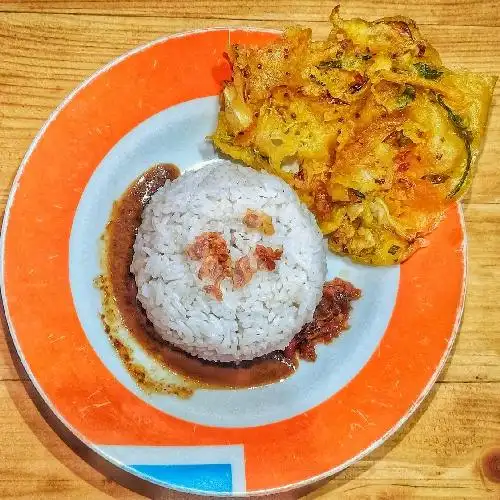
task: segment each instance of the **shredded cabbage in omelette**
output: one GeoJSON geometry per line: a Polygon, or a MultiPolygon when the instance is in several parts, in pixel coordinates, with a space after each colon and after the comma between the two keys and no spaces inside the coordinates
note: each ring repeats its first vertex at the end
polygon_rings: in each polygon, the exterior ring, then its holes
{"type": "Polygon", "coordinates": [[[350,256],[353,260],[375,265],[387,265],[402,262],[426,243],[424,236],[434,229],[451,203],[463,196],[470,184],[484,133],[496,77],[450,70],[444,67],[436,50],[423,39],[413,20],[401,17],[380,19],[371,23],[360,19],[342,20],[337,6],[331,14],[332,29],[326,40],[313,42],[310,29],[295,27],[287,29],[282,37],[265,47],[231,45],[228,55],[233,71],[232,81],[226,83],[221,95],[221,107],[213,142],[220,151],[247,165],[280,176],[295,189],[300,198],[315,215],[332,251],[350,256]]]}

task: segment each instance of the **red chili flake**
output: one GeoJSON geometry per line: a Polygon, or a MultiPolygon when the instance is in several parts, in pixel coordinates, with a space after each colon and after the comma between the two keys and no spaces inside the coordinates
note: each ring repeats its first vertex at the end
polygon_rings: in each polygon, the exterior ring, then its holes
{"type": "Polygon", "coordinates": [[[204,286],[203,290],[209,295],[210,295],[215,299],[219,301],[222,301],[223,297],[223,295],[219,284],[212,284],[204,286]]]}
{"type": "Polygon", "coordinates": [[[232,276],[231,260],[226,242],[221,233],[215,232],[205,232],[196,237],[193,243],[187,246],[186,253],[190,258],[197,261],[201,261],[201,265],[198,273],[198,277],[203,280],[207,280],[212,283],[204,287],[204,290],[218,300],[222,300],[222,293],[220,289],[220,283],[224,278],[232,276]]]}
{"type": "Polygon", "coordinates": [[[275,249],[261,245],[256,245],[255,254],[257,261],[258,269],[263,269],[269,271],[274,271],[276,267],[276,261],[280,259],[282,255],[283,251],[282,249],[275,249]]]}
{"type": "Polygon", "coordinates": [[[186,251],[187,255],[194,260],[200,260],[209,255],[214,255],[229,256],[227,245],[221,233],[217,232],[204,232],[196,237],[193,243],[187,246],[186,251]]]}
{"type": "Polygon", "coordinates": [[[243,223],[249,228],[258,230],[262,234],[269,236],[273,235],[275,231],[271,216],[262,211],[247,209],[247,210],[243,218],[243,223]]]}
{"type": "Polygon", "coordinates": [[[326,186],[325,182],[319,182],[314,192],[313,210],[320,220],[324,220],[326,218],[330,215],[334,205],[333,201],[328,192],[326,186]]]}
{"type": "Polygon", "coordinates": [[[250,258],[248,256],[244,256],[237,260],[235,264],[233,275],[233,284],[234,288],[241,288],[250,282],[252,278],[255,273],[255,271],[251,266],[250,258]]]}
{"type": "Polygon", "coordinates": [[[349,90],[351,94],[353,94],[359,92],[365,85],[368,81],[368,78],[364,76],[359,73],[357,73],[354,78],[354,83],[353,83],[349,86],[349,90]]]}
{"type": "Polygon", "coordinates": [[[403,172],[407,171],[410,167],[409,157],[411,152],[408,150],[403,150],[398,152],[394,158],[395,166],[397,171],[399,172],[403,172]]]}
{"type": "Polygon", "coordinates": [[[338,105],[349,105],[349,103],[348,102],[336,97],[332,96],[332,95],[327,89],[324,94],[324,98],[328,103],[338,105]]]}
{"type": "Polygon", "coordinates": [[[201,264],[198,274],[198,278],[216,282],[225,277],[225,270],[223,265],[219,262],[219,258],[214,255],[210,255],[203,258],[201,264]]]}

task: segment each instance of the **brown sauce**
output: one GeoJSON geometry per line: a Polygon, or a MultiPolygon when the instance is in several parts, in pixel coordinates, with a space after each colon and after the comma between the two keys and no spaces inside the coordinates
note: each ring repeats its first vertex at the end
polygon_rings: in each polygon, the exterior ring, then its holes
{"type": "MultiPolygon", "coordinates": [[[[157,164],[132,183],[120,199],[116,201],[104,237],[105,248],[103,258],[106,271],[104,279],[109,283],[108,291],[118,311],[123,324],[152,357],[160,361],[169,369],[188,378],[199,386],[208,387],[243,388],[267,384],[281,380],[291,375],[296,370],[296,360],[287,359],[282,352],[276,352],[264,357],[237,365],[233,363],[219,363],[209,362],[190,355],[158,339],[154,329],[137,299],[137,289],[134,277],[129,271],[133,255],[133,246],[143,209],[152,195],[169,180],[175,179],[180,174],[176,166],[169,164],[157,164]]],[[[147,375],[142,367],[133,366],[126,360],[130,357],[121,343],[117,351],[125,365],[142,387],[147,386],[147,375]]],[[[109,318],[103,317],[104,322],[109,335],[109,318]]],[[[168,386],[167,392],[177,393],[175,388],[168,386]]],[[[103,292],[104,304],[108,300],[103,292]]],[[[152,391],[156,388],[147,387],[152,391]]]]}

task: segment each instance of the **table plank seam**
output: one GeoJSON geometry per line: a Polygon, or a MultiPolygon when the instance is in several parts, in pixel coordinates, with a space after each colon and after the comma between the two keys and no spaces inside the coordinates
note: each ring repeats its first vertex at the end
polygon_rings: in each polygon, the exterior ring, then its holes
{"type": "MultiPolygon", "coordinates": [[[[101,13],[86,11],[80,13],[68,11],[64,12],[11,10],[3,9],[0,1],[0,14],[8,15],[11,14],[50,16],[68,16],[91,17],[106,17],[114,19],[125,18],[141,18],[141,20],[151,19],[155,21],[159,19],[172,20],[211,20],[230,21],[253,22],[284,23],[287,25],[292,25],[302,23],[310,25],[329,25],[327,20],[323,21],[313,20],[305,18],[300,18],[291,20],[279,17],[273,18],[253,17],[245,18],[229,16],[227,17],[203,15],[204,16],[189,16],[170,15],[158,13],[157,15],[120,13],[119,14],[101,13]]],[[[484,24],[453,24],[447,23],[447,27],[458,28],[496,28],[500,27],[500,23],[484,24]]],[[[441,23],[430,23],[418,22],[419,27],[432,27],[441,26],[441,23]]]]}

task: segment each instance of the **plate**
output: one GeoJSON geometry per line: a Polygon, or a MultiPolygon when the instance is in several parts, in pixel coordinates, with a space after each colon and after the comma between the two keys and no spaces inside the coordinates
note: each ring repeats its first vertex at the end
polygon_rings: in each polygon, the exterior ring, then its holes
{"type": "Polygon", "coordinates": [[[2,296],[12,339],[30,379],[47,404],[76,437],[112,463],[152,483],[184,491],[215,495],[246,495],[277,492],[305,485],[340,471],[377,447],[406,421],[432,387],[449,354],[459,326],[465,293],[466,249],[463,219],[460,206],[453,206],[430,239],[431,244],[400,266],[377,268],[358,265],[335,255],[328,256],[328,277],[339,276],[361,288],[364,296],[354,304],[350,329],[330,345],[320,347],[317,363],[301,362],[298,372],[281,383],[245,390],[198,390],[190,400],[180,400],[167,395],[143,393],[128,375],[109,342],[99,318],[100,298],[91,281],[99,274],[99,240],[114,201],[139,174],[157,162],[172,162],[184,170],[218,160],[205,138],[215,126],[221,82],[231,74],[223,54],[229,42],[263,44],[276,37],[276,32],[217,29],[191,32],[163,38],[120,57],[85,81],[58,107],[35,138],[14,181],[3,223],[1,254],[2,296]]]}

